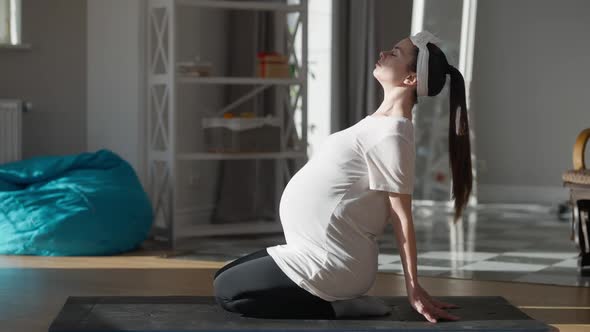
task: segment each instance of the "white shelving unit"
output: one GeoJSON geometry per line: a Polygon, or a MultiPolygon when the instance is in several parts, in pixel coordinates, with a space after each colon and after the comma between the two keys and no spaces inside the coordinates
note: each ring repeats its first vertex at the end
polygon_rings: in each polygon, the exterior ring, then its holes
{"type": "MultiPolygon", "coordinates": [[[[147,45],[147,63],[148,153],[149,193],[154,207],[156,219],[153,233],[156,238],[168,240],[173,248],[179,239],[184,237],[275,232],[281,231],[278,215],[278,204],[283,190],[290,177],[287,159],[307,159],[307,0],[300,0],[295,4],[267,1],[181,0],[149,0],[147,19],[148,40],[147,45]],[[297,14],[296,24],[289,29],[286,17],[275,26],[282,33],[276,33],[275,44],[284,46],[291,63],[295,64],[295,78],[285,79],[272,79],[252,77],[191,77],[178,74],[176,70],[178,46],[177,13],[187,7],[194,7],[252,11],[271,11],[276,15],[297,14]],[[179,106],[177,88],[182,85],[190,85],[194,90],[204,85],[247,85],[253,87],[252,91],[214,113],[221,114],[270,88],[276,89],[275,114],[281,121],[281,152],[271,153],[234,153],[178,152],[178,140],[179,106]],[[208,160],[236,160],[240,159],[261,159],[274,160],[275,171],[276,213],[275,222],[249,220],[242,223],[195,225],[178,235],[175,226],[179,216],[177,202],[179,193],[178,186],[178,163],[208,160]],[[301,129],[297,134],[300,145],[294,149],[287,149],[287,139],[293,135],[293,125],[298,105],[301,113],[301,129]],[[295,42],[298,32],[301,43],[300,51],[296,51],[295,42]],[[295,86],[299,87],[294,95],[290,90],[295,86]],[[284,126],[286,116],[293,120],[284,126]],[[280,93],[279,89],[288,90],[280,93]]],[[[194,124],[197,130],[201,124],[194,124]]]]}

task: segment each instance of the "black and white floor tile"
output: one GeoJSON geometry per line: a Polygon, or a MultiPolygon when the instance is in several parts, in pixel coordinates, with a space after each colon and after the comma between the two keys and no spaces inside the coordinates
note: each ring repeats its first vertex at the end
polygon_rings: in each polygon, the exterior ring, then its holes
{"type": "MultiPolygon", "coordinates": [[[[418,274],[424,276],[482,280],[490,280],[590,287],[590,277],[581,277],[577,267],[578,248],[570,238],[571,220],[561,220],[553,209],[534,205],[481,205],[466,212],[462,222],[454,224],[450,221],[450,215],[443,207],[414,207],[414,224],[418,254],[418,274]]],[[[178,259],[194,259],[226,262],[263,248],[284,243],[283,235],[278,234],[270,236],[201,238],[192,240],[189,250],[169,258],[178,259]]],[[[391,227],[380,239],[379,271],[385,273],[394,273],[403,275],[403,268],[391,227]]]]}

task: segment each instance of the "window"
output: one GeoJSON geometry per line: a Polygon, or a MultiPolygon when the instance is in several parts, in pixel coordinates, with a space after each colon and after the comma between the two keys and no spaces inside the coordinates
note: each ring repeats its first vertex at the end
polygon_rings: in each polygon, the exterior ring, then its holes
{"type": "Polygon", "coordinates": [[[21,45],[21,0],[0,0],[0,45],[21,45]]]}
{"type": "MultiPolygon", "coordinates": [[[[322,0],[308,0],[308,32],[307,36],[308,46],[308,84],[307,89],[308,105],[308,156],[311,157],[316,152],[323,141],[330,135],[331,115],[331,44],[332,36],[331,24],[332,20],[332,1],[322,0]]],[[[297,130],[300,136],[299,128],[301,127],[302,117],[300,107],[298,107],[294,117],[297,130]]],[[[295,43],[295,48],[298,53],[301,48],[301,34],[298,34],[295,43]]],[[[298,0],[288,0],[288,3],[298,3],[298,0]]]]}
{"type": "Polygon", "coordinates": [[[308,78],[308,140],[309,144],[308,151],[310,157],[318,150],[322,142],[330,135],[331,125],[331,53],[332,47],[331,42],[325,41],[332,41],[332,1],[318,0],[308,0],[308,10],[309,14],[308,21],[308,68],[310,75],[308,78]]]}

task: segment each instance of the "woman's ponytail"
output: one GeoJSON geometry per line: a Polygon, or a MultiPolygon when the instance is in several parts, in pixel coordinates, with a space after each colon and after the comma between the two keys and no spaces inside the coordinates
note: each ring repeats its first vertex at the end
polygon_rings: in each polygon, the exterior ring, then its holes
{"type": "Polygon", "coordinates": [[[472,189],[472,170],[469,127],[466,104],[465,85],[462,74],[454,67],[449,64],[448,71],[451,77],[450,97],[449,136],[449,155],[452,174],[452,195],[455,200],[454,206],[455,212],[455,222],[460,218],[467,203],[472,189]],[[457,125],[457,111],[460,112],[459,120],[457,125]]]}

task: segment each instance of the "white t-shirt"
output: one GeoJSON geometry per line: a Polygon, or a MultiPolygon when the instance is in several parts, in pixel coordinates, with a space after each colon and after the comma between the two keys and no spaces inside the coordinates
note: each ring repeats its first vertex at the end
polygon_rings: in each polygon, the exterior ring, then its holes
{"type": "Polygon", "coordinates": [[[269,254],[285,274],[302,288],[323,299],[329,301],[353,298],[364,294],[370,289],[376,277],[378,252],[377,237],[382,234],[390,216],[390,206],[387,192],[413,193],[415,153],[413,125],[409,119],[402,117],[380,116],[367,116],[356,124],[344,130],[330,134],[314,155],[290,180],[284,190],[279,206],[279,214],[287,244],[266,248],[269,254]]]}

